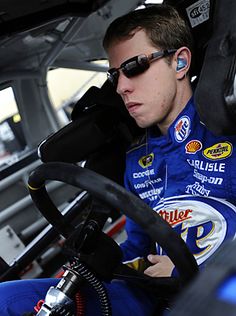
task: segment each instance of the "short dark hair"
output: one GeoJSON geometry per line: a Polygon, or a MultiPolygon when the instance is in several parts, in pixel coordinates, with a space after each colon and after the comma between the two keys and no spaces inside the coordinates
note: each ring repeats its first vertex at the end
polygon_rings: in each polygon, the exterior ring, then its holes
{"type": "Polygon", "coordinates": [[[141,29],[145,31],[151,42],[155,46],[161,49],[170,49],[174,48],[177,49],[183,46],[188,47],[192,52],[193,48],[193,41],[190,29],[185,20],[181,18],[176,9],[170,6],[161,4],[153,5],[143,9],[138,9],[115,19],[110,25],[107,30],[103,41],[103,45],[106,50],[115,42],[125,39],[131,38],[134,34],[136,30],[141,29]]]}

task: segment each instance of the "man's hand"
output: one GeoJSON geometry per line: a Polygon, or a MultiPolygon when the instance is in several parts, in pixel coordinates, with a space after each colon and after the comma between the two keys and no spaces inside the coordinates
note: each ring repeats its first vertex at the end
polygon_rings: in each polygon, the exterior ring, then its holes
{"type": "Polygon", "coordinates": [[[159,255],[154,255],[150,254],[147,258],[153,265],[147,268],[143,273],[152,277],[166,277],[171,276],[171,274],[174,268],[174,264],[173,263],[168,256],[164,255],[163,256],[159,255]]]}

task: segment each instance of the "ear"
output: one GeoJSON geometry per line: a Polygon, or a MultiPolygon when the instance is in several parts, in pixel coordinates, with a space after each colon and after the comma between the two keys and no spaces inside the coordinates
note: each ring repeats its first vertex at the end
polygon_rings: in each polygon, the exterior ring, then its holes
{"type": "Polygon", "coordinates": [[[173,62],[173,66],[175,67],[176,74],[176,78],[179,80],[183,79],[185,77],[189,70],[191,63],[191,54],[190,50],[186,47],[180,47],[175,54],[173,62]]]}

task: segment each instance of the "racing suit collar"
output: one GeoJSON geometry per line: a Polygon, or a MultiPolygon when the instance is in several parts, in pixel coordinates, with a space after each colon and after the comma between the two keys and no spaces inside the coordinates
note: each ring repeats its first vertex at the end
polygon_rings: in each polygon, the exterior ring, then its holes
{"type": "Polygon", "coordinates": [[[186,126],[181,126],[181,124],[183,124],[187,125],[188,131],[187,130],[188,135],[186,135],[186,139],[187,138],[191,132],[193,126],[192,125],[193,119],[196,114],[196,112],[194,104],[193,95],[189,100],[184,108],[177,117],[172,123],[169,128],[168,131],[167,135],[162,135],[158,127],[156,126],[150,127],[147,131],[148,138],[155,139],[159,138],[158,139],[159,144],[164,143],[162,144],[177,142],[181,142],[185,140],[183,136],[178,137],[178,132],[181,134],[182,129],[186,126]]]}

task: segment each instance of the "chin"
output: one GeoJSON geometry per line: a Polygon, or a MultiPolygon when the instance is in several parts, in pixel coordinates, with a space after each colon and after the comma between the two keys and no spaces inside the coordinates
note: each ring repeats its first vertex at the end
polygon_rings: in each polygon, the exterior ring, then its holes
{"type": "Polygon", "coordinates": [[[136,120],[136,124],[141,128],[147,128],[152,126],[154,124],[152,124],[145,122],[141,122],[136,120]]]}
{"type": "Polygon", "coordinates": [[[138,127],[142,128],[146,128],[147,127],[146,124],[141,123],[136,121],[136,123],[138,126],[138,127]]]}

